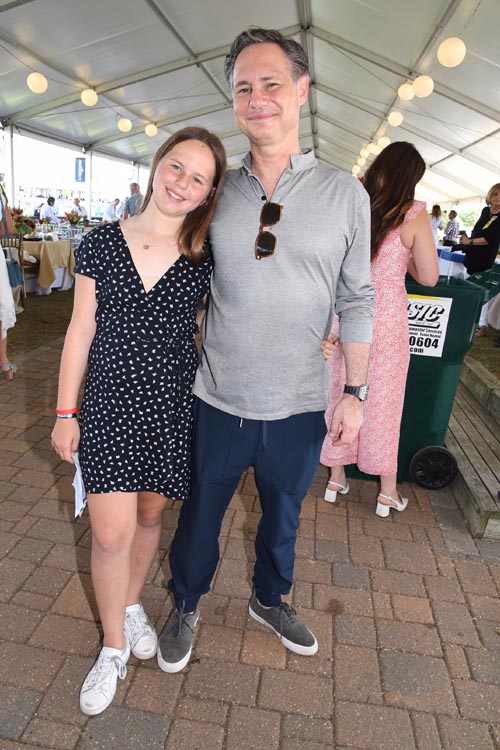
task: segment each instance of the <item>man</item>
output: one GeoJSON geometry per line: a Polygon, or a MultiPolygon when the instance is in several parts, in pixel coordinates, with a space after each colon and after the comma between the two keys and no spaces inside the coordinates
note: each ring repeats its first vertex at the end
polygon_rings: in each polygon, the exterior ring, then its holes
{"type": "MultiPolygon", "coordinates": [[[[253,465],[262,509],[255,545],[254,592],[249,607],[250,616],[275,631],[285,646],[296,653],[310,656],[318,650],[316,638],[282,599],[292,585],[295,543],[302,501],[314,476],[326,430],[324,414],[328,398],[328,371],[320,352],[321,341],[328,335],[335,306],[340,317],[340,335],[346,356],[346,382],[363,398],[369,350],[373,296],[369,264],[369,198],[357,179],[319,163],[312,152],[303,153],[299,144],[299,109],[307,102],[309,81],[306,55],[299,44],[275,31],[253,29],[238,35],[226,59],[225,70],[232,92],[237,125],[250,141],[250,154],[245,157],[242,169],[229,171],[210,231],[215,266],[204,333],[203,358],[195,381],[196,407],[191,498],[183,504],[170,555],[171,582],[176,607],[160,636],[157,657],[161,669],[176,673],[189,662],[194,628],[199,616],[198,599],[208,591],[218,562],[218,536],[222,519],[243,471],[253,465]]],[[[362,402],[354,395],[344,395],[335,410],[330,431],[337,443],[352,442],[362,422],[362,402]]]]}
{"type": "Polygon", "coordinates": [[[57,215],[54,208],[55,202],[55,198],[50,196],[47,200],[46,204],[43,205],[40,211],[40,221],[47,221],[51,224],[57,225],[61,222],[57,215]]]}
{"type": "Polygon", "coordinates": [[[84,207],[80,205],[80,199],[76,197],[73,200],[73,206],[72,211],[78,214],[81,218],[85,218],[87,217],[87,213],[84,207]]]}
{"type": "Polygon", "coordinates": [[[116,221],[118,218],[116,212],[117,207],[120,202],[118,198],[115,198],[114,201],[108,204],[105,209],[102,218],[102,223],[105,224],[116,221]]]}
{"type": "Polygon", "coordinates": [[[143,196],[140,192],[140,188],[138,183],[134,182],[130,184],[130,197],[125,200],[123,214],[123,218],[124,220],[137,214],[141,205],[143,200],[143,196]]]}

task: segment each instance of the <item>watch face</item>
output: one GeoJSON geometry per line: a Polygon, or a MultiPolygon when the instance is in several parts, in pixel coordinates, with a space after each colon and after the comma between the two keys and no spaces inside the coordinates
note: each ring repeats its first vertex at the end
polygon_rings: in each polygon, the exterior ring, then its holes
{"type": "Polygon", "coordinates": [[[368,386],[365,385],[360,387],[359,388],[358,398],[363,401],[367,398],[369,390],[368,386]]]}

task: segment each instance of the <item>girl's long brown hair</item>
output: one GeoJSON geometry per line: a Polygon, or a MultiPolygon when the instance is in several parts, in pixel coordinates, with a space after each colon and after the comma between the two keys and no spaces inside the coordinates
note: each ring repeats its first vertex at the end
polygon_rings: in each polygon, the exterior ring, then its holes
{"type": "Polygon", "coordinates": [[[420,181],[425,172],[425,162],[413,144],[406,142],[396,142],[386,147],[374,161],[365,174],[364,186],[370,196],[371,204],[371,260],[375,258],[383,241],[389,232],[403,223],[406,214],[413,203],[416,184],[420,181]]]}
{"type": "Polygon", "coordinates": [[[209,147],[214,157],[215,163],[215,173],[213,183],[213,190],[202,204],[186,215],[179,233],[179,250],[190,260],[195,263],[201,262],[206,256],[204,245],[209,225],[214,213],[223,186],[226,169],[226,156],[224,148],[218,137],[204,128],[194,127],[187,127],[180,130],[169,138],[156,152],[153,159],[146,193],[139,213],[144,212],[152,197],[154,176],[160,162],[166,154],[182,141],[197,140],[209,147]]]}

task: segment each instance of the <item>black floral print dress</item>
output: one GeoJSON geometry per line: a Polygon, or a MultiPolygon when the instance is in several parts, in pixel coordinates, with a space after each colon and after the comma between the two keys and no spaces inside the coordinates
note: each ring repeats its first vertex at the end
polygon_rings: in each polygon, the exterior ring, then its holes
{"type": "Polygon", "coordinates": [[[89,354],[88,368],[80,417],[81,437],[79,450],[84,484],[87,493],[152,491],[176,500],[185,500],[189,492],[191,472],[191,444],[193,420],[193,397],[191,391],[198,360],[194,336],[197,331],[196,314],[199,299],[208,292],[212,263],[208,257],[197,266],[181,255],[149,292],[145,290],[118,222],[93,229],[83,240],[77,252],[75,272],[93,278],[96,285],[97,311],[96,315],[97,329],[89,354]]]}

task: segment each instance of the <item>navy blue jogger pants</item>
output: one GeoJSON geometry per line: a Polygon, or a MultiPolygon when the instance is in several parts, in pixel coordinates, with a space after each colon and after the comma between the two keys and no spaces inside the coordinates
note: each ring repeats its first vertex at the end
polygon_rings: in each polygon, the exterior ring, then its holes
{"type": "Polygon", "coordinates": [[[217,409],[198,399],[195,403],[195,429],[193,443],[193,478],[190,498],[183,503],[169,558],[172,577],[168,584],[178,608],[184,600],[186,613],[194,610],[200,597],[208,591],[219,560],[218,539],[223,518],[243,472],[253,465],[262,511],[255,542],[256,558],[253,581],[259,601],[265,606],[277,606],[281,601],[281,595],[288,593],[292,585],[296,538],[302,501],[314,476],[326,430],[324,411],[304,413],[279,420],[267,421],[241,419],[217,409]]]}

